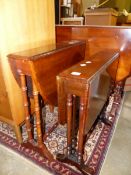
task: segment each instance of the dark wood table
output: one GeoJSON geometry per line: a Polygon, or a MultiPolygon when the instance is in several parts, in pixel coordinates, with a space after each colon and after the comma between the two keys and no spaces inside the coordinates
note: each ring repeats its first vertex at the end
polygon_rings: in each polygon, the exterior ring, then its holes
{"type": "Polygon", "coordinates": [[[57,105],[57,92],[56,77],[60,72],[78,62],[84,59],[85,51],[85,42],[83,41],[73,40],[71,41],[63,42],[55,44],[42,46],[42,47],[32,49],[16,53],[8,55],[9,61],[11,68],[13,74],[17,82],[20,86],[22,91],[23,99],[25,113],[26,129],[27,127],[28,139],[29,143],[31,143],[33,139],[31,126],[30,121],[30,104],[28,101],[28,97],[34,98],[34,108],[36,120],[37,134],[37,140],[38,148],[40,148],[45,156],[49,159],[53,158],[43,142],[43,137],[41,127],[41,121],[40,117],[41,117],[40,111],[41,111],[40,107],[41,103],[40,102],[39,95],[41,96],[44,101],[44,103],[47,103],[52,106],[57,105]]]}
{"type": "MultiPolygon", "coordinates": [[[[92,105],[90,100],[94,95],[94,99],[96,95],[94,91],[92,93],[92,84],[94,84],[97,92],[97,87],[95,84],[99,84],[98,80],[100,76],[110,65],[110,69],[111,71],[114,61],[117,62],[119,61],[119,51],[114,49],[106,49],[104,50],[99,52],[95,54],[88,60],[87,59],[78,63],[70,68],[62,72],[57,76],[58,90],[58,103],[59,115],[60,119],[64,124],[67,119],[67,155],[58,155],[57,159],[64,161],[64,160],[75,165],[84,172],[91,173],[89,169],[83,165],[83,158],[84,143],[87,136],[87,135],[98,116],[98,113],[95,114],[93,110],[90,114],[91,104],[92,105]],[[77,149],[75,154],[72,154],[72,150],[74,147],[74,141],[76,126],[75,127],[76,122],[75,117],[76,119],[76,97],[79,97],[79,115],[78,117],[79,119],[78,134],[79,132],[78,139],[76,138],[78,141],[77,149]],[[66,101],[65,104],[61,102],[66,101]],[[93,115],[89,115],[92,113],[93,113],[93,115]],[[77,158],[72,158],[72,157],[76,157],[77,158]],[[77,160],[76,162],[73,160],[77,160]],[[65,109],[67,110],[62,110],[65,109]]],[[[105,119],[103,119],[107,124],[111,123],[105,119]]],[[[103,106],[101,106],[99,112],[101,111],[103,106]]],[[[105,102],[107,99],[106,97],[105,102]]],[[[97,102],[96,105],[98,105],[97,102]]]]}

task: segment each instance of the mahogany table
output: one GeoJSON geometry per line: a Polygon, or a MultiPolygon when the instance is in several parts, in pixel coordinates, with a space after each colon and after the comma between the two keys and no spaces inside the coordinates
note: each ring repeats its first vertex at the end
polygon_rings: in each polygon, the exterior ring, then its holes
{"type": "MultiPolygon", "coordinates": [[[[96,119],[98,115],[98,114],[93,117],[89,115],[90,105],[91,87],[93,83],[97,83],[96,81],[99,77],[109,66],[110,64],[110,69],[113,62],[118,62],[119,60],[119,50],[109,49],[103,51],[101,51],[95,54],[88,61],[87,59],[78,63],[70,68],[62,72],[57,76],[58,90],[58,99],[59,115],[60,119],[64,124],[66,117],[67,119],[67,155],[58,155],[58,159],[63,161],[67,159],[70,163],[72,162],[78,165],[80,170],[81,169],[87,168],[88,167],[82,167],[83,165],[83,158],[84,141],[88,133],[96,119]],[[78,140],[77,138],[78,142],[76,153],[72,156],[72,152],[74,141],[75,122],[74,117],[75,119],[76,115],[75,109],[76,111],[75,100],[76,96],[80,98],[79,107],[79,113],[78,140]],[[62,103],[65,99],[66,103],[62,103]],[[62,109],[64,109],[65,107],[66,111],[62,109]],[[74,157],[75,155],[75,158],[71,158],[74,157]]],[[[87,170],[88,174],[90,170],[87,170]]]]}
{"type": "Polygon", "coordinates": [[[36,120],[37,134],[37,142],[38,146],[42,151],[45,156],[50,159],[52,159],[53,158],[43,142],[43,138],[41,125],[40,102],[40,95],[46,104],[47,103],[51,105],[57,105],[57,94],[56,77],[60,72],[78,62],[84,59],[85,49],[85,42],[83,41],[73,40],[71,41],[63,42],[55,44],[42,46],[42,47],[32,49],[16,53],[8,55],[9,61],[11,68],[13,74],[17,82],[20,86],[22,91],[25,114],[25,117],[26,125],[28,136],[28,140],[31,144],[33,139],[31,126],[30,121],[30,107],[28,99],[28,97],[33,97],[34,99],[34,107],[36,120]]]}

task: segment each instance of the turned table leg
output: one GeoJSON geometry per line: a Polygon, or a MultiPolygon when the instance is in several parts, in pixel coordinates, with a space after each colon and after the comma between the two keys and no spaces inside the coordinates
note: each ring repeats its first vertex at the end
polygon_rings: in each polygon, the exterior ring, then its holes
{"type": "Polygon", "coordinates": [[[67,155],[69,156],[71,154],[72,144],[72,104],[73,106],[72,101],[72,96],[73,95],[69,94],[67,96],[67,127],[68,125],[67,130],[67,155]]]}
{"type": "Polygon", "coordinates": [[[34,100],[35,110],[36,120],[37,136],[38,147],[42,150],[43,155],[50,160],[53,160],[53,156],[48,150],[43,142],[42,134],[41,123],[40,112],[39,99],[38,97],[39,93],[36,87],[34,81],[33,83],[33,92],[34,100]]]}
{"type": "Polygon", "coordinates": [[[21,130],[19,125],[14,125],[14,128],[16,136],[17,139],[20,144],[23,142],[21,130]]]}
{"type": "Polygon", "coordinates": [[[82,162],[83,157],[84,143],[85,133],[85,129],[87,118],[88,117],[87,114],[87,106],[88,94],[87,92],[82,96],[80,98],[80,105],[79,120],[79,130],[78,145],[78,163],[81,164],[82,162]]]}
{"type": "Polygon", "coordinates": [[[76,113],[77,115],[76,110],[77,110],[76,101],[76,95],[73,95],[73,103],[72,101],[73,105],[72,110],[73,110],[72,113],[72,134],[71,132],[72,136],[71,134],[72,140],[72,153],[74,153],[76,146],[77,142],[76,144],[76,131],[77,133],[76,129],[77,131],[76,125],[77,127],[76,120],[76,116],[77,118],[76,113]]]}
{"type": "Polygon", "coordinates": [[[29,105],[27,95],[27,89],[25,75],[21,72],[19,72],[20,76],[21,85],[23,100],[24,105],[25,117],[26,125],[28,137],[28,141],[31,142],[33,138],[31,128],[30,120],[29,105]]]}
{"type": "Polygon", "coordinates": [[[41,149],[43,142],[42,141],[42,137],[41,124],[40,113],[39,98],[38,99],[39,92],[38,92],[36,87],[34,83],[33,84],[33,89],[34,103],[35,113],[36,121],[37,135],[38,145],[41,149]]]}
{"type": "Polygon", "coordinates": [[[54,111],[54,106],[53,105],[49,105],[49,109],[52,114],[54,111]]]}

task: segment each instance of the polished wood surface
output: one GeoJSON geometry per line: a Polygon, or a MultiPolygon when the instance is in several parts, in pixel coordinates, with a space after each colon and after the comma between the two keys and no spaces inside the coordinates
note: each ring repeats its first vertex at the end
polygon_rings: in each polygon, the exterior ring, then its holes
{"type": "MultiPolygon", "coordinates": [[[[67,100],[67,114],[64,110],[66,106],[61,106],[59,101],[59,121],[64,124],[67,116],[67,124],[69,129],[67,129],[68,142],[67,151],[67,155],[63,156],[58,154],[58,159],[64,161],[69,162],[73,164],[74,160],[70,154],[72,151],[72,135],[73,137],[72,130],[73,126],[68,122],[72,122],[74,120],[74,116],[72,116],[72,111],[71,107],[73,106],[72,101],[72,93],[80,97],[80,102],[79,123],[79,129],[78,146],[77,157],[78,159],[77,164],[79,164],[78,168],[84,173],[87,172],[87,175],[89,171],[84,169],[86,168],[82,165],[83,145],[85,136],[88,132],[87,138],[90,132],[87,128],[92,127],[89,125],[91,117],[89,117],[90,91],[90,87],[93,81],[89,81],[99,73],[96,68],[100,69],[99,62],[103,63],[102,62],[104,55],[104,58],[108,57],[107,49],[116,50],[117,55],[113,58],[116,58],[118,55],[118,59],[114,59],[112,64],[108,64],[108,67],[102,67],[107,69],[107,71],[110,76],[112,80],[106,104],[109,100],[109,96],[112,94],[113,99],[111,111],[108,113],[104,111],[104,106],[102,109],[100,119],[103,122],[111,126],[112,124],[108,119],[107,121],[106,115],[115,116],[117,115],[117,111],[120,104],[126,79],[131,75],[131,29],[126,27],[107,27],[101,26],[103,27],[95,26],[56,26],[56,37],[57,41],[62,41],[66,39],[70,40],[71,39],[77,39],[86,40],[86,50],[85,55],[87,60],[93,61],[93,56],[97,55],[105,50],[105,54],[97,59],[99,60],[94,67],[90,65],[87,70],[87,75],[83,76],[83,72],[79,76],[79,74],[75,76],[70,73],[72,72],[81,73],[82,67],[77,67],[70,68],[64,72],[57,78],[58,84],[58,92],[59,100],[67,100]],[[82,88],[85,84],[85,88],[82,88]],[[88,77],[86,81],[86,76],[88,77]],[[87,91],[85,93],[84,89],[87,91]],[[66,116],[63,118],[61,117],[66,116]]],[[[90,174],[94,174],[93,173],[89,173],[90,174]]]]}
{"type": "Polygon", "coordinates": [[[45,101],[47,103],[53,105],[57,105],[57,96],[56,92],[57,90],[56,81],[56,77],[60,72],[78,62],[84,59],[85,53],[85,42],[83,41],[68,41],[70,42],[65,42],[49,45],[42,47],[29,50],[8,55],[11,68],[15,78],[20,85],[18,73],[17,71],[20,70],[27,75],[32,77],[41,95],[45,101]]]}
{"type": "MultiPolygon", "coordinates": [[[[99,54],[97,53],[91,56],[88,60],[81,62],[79,63],[81,64],[76,64],[75,66],[70,68],[59,74],[61,78],[62,77],[63,77],[67,79],[69,78],[72,82],[73,83],[68,85],[68,82],[66,82],[66,89],[64,88],[65,84],[65,82],[63,82],[59,76],[57,77],[58,87],[58,103],[59,109],[58,107],[59,115],[59,121],[62,125],[63,124],[66,122],[66,110],[65,103],[62,102],[66,100],[65,90],[68,91],[68,89],[72,89],[74,95],[78,95],[81,96],[85,88],[85,86],[88,82],[88,80],[90,80],[96,76],[98,76],[99,69],[102,68],[102,63],[104,66],[104,67],[111,64],[112,66],[117,62],[118,64],[119,60],[118,59],[114,61],[114,60],[117,56],[118,58],[119,52],[118,50],[112,50],[108,49],[104,51],[100,51],[99,54]],[[81,75],[75,76],[74,76],[71,74],[72,72],[80,74],[81,75]],[[77,66],[80,65],[82,66],[77,66]],[[87,70],[88,67],[88,72],[87,70]],[[113,55],[114,53],[114,57],[113,55]],[[89,60],[89,64],[88,62],[89,60]],[[91,60],[91,64],[90,62],[91,60]],[[113,60],[113,64],[112,62],[113,60]],[[81,92],[80,90],[81,88],[81,92]]],[[[117,71],[117,68],[116,69],[117,71]]],[[[115,72],[116,74],[116,71],[115,72]]]]}
{"type": "Polygon", "coordinates": [[[56,77],[60,72],[78,62],[84,59],[85,51],[85,41],[78,41],[74,40],[76,41],[71,41],[58,43],[28,50],[8,55],[9,61],[11,68],[13,74],[17,82],[21,88],[23,96],[23,104],[25,112],[26,129],[27,129],[29,143],[32,143],[33,138],[32,133],[32,128],[30,122],[31,115],[30,104],[28,97],[33,98],[34,100],[34,107],[36,122],[37,138],[37,142],[38,146],[43,152],[44,156],[46,156],[51,161],[53,157],[46,147],[43,141],[43,135],[41,123],[41,101],[39,97],[41,95],[45,103],[52,105],[57,105],[57,94],[56,77]]]}
{"type": "MultiPolygon", "coordinates": [[[[108,67],[112,65],[114,61],[118,63],[120,58],[119,55],[119,50],[111,49],[106,49],[104,50],[99,52],[90,57],[90,60],[85,60],[75,65],[64,71],[57,76],[58,89],[58,93],[59,121],[62,123],[67,120],[67,157],[72,160],[72,156],[76,156],[75,154],[72,154],[72,148],[74,144],[72,141],[74,139],[75,141],[75,136],[73,132],[74,125],[74,121],[72,120],[75,120],[73,112],[73,97],[74,95],[80,98],[79,107],[79,117],[78,138],[78,147],[76,151],[77,156],[77,163],[81,166],[81,170],[82,169],[86,167],[83,167],[83,159],[84,145],[87,135],[88,134],[101,111],[103,106],[99,109],[99,113],[93,116],[90,115],[91,103],[91,95],[95,98],[98,94],[91,92],[91,87],[93,83],[99,84],[96,80],[100,80],[100,74],[102,74],[108,67]],[[67,103],[63,103],[64,99],[67,103]],[[66,106],[62,106],[63,104],[65,105],[66,104],[66,106]],[[60,90],[63,89],[63,91],[60,90]]],[[[117,67],[116,70],[117,72],[117,67]]]]}
{"type": "MultiPolygon", "coordinates": [[[[120,61],[115,59],[119,57],[119,50],[115,49],[106,49],[104,50],[99,52],[91,56],[90,56],[88,60],[80,61],[82,62],[78,63],[72,67],[59,74],[60,76],[65,77],[69,77],[73,81],[75,78],[77,82],[77,79],[83,82],[84,84],[87,83],[93,79],[99,74],[100,70],[105,69],[105,67],[112,66],[112,65],[114,61],[116,62],[120,61]],[[80,73],[80,75],[76,75],[76,76],[71,73],[76,72],[80,73]]],[[[74,86],[76,85],[72,85],[76,88],[78,88],[74,86]]],[[[80,81],[79,83],[81,83],[80,81]]]]}
{"type": "Polygon", "coordinates": [[[86,52],[85,54],[87,58],[92,55],[104,49],[116,49],[120,50],[120,59],[119,63],[115,62],[113,64],[109,70],[108,70],[113,79],[120,81],[124,79],[129,76],[130,76],[131,72],[131,38],[131,29],[126,27],[112,27],[86,26],[56,26],[56,37],[57,41],[67,40],[73,39],[77,39],[86,40],[86,52]],[[116,66],[117,68],[118,66],[117,72],[115,75],[116,66]]]}
{"type": "Polygon", "coordinates": [[[17,138],[20,143],[22,141],[21,134],[19,127],[24,120],[25,120],[24,116],[24,112],[21,93],[21,90],[17,84],[13,76],[9,66],[8,61],[6,56],[10,53],[16,52],[22,50],[38,47],[43,44],[43,45],[55,43],[55,36],[54,5],[54,1],[50,0],[46,1],[40,0],[33,0],[29,1],[25,0],[19,1],[15,0],[11,1],[5,0],[0,0],[0,39],[1,37],[0,44],[0,63],[2,70],[2,74],[0,73],[0,79],[1,83],[0,85],[0,89],[2,88],[0,95],[0,120],[4,121],[12,125],[15,129],[17,138]],[[4,81],[4,83],[1,82],[4,81]],[[1,76],[2,75],[2,79],[1,76]]]}

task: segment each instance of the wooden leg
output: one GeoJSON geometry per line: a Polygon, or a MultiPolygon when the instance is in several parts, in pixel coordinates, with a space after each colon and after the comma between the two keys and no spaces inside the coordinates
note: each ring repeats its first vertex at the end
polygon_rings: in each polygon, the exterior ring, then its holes
{"type": "Polygon", "coordinates": [[[78,163],[80,164],[82,163],[83,151],[85,134],[85,129],[87,118],[88,117],[87,114],[87,105],[88,93],[86,92],[84,96],[80,97],[80,105],[79,120],[79,130],[78,145],[78,163]]]}
{"type": "Polygon", "coordinates": [[[76,135],[75,134],[76,122],[76,95],[73,95],[73,110],[72,123],[72,136],[76,135]]]}
{"type": "Polygon", "coordinates": [[[37,134],[37,138],[38,146],[41,150],[42,148],[42,151],[45,157],[46,157],[50,160],[53,160],[53,157],[46,147],[44,143],[43,143],[41,125],[40,112],[39,99],[38,97],[39,93],[36,87],[34,81],[33,83],[33,89],[34,103],[35,108],[36,122],[37,134]]]}
{"type": "Polygon", "coordinates": [[[94,174],[93,170],[86,166],[84,164],[82,160],[83,154],[83,142],[85,135],[85,128],[87,116],[87,100],[88,94],[87,91],[83,97],[81,97],[80,104],[80,112],[79,129],[78,147],[78,162],[74,161],[76,158],[76,156],[74,155],[72,155],[72,138],[75,133],[74,132],[75,125],[76,103],[76,97],[74,94],[73,96],[70,94],[67,95],[67,131],[67,155],[62,154],[58,154],[56,157],[56,159],[65,163],[67,163],[78,168],[78,170],[82,172],[83,175],[92,175],[94,174]],[[74,159],[71,158],[74,157],[74,159]]]}
{"type": "Polygon", "coordinates": [[[76,133],[76,125],[77,127],[76,122],[76,95],[73,95],[73,107],[72,120],[72,154],[75,150],[76,146],[76,137],[75,139],[76,133]]]}
{"type": "Polygon", "coordinates": [[[64,88],[64,80],[63,82],[62,78],[57,77],[57,85],[58,99],[58,122],[61,124],[65,124],[67,122],[66,111],[66,101],[67,99],[64,88]]]}
{"type": "Polygon", "coordinates": [[[33,137],[32,134],[30,121],[29,106],[27,95],[27,88],[26,84],[25,75],[21,72],[18,73],[20,74],[21,86],[22,92],[24,105],[25,117],[27,131],[28,137],[28,141],[31,142],[32,142],[33,137]]]}
{"type": "Polygon", "coordinates": [[[42,139],[41,125],[40,114],[40,110],[39,103],[38,94],[39,94],[34,83],[33,84],[33,89],[34,103],[35,110],[36,120],[37,134],[38,142],[38,146],[41,147],[42,147],[43,144],[42,139]]]}
{"type": "Polygon", "coordinates": [[[50,112],[53,113],[54,111],[54,106],[53,105],[49,105],[50,112]]]}
{"type": "Polygon", "coordinates": [[[14,128],[16,136],[17,139],[20,144],[23,142],[22,135],[20,128],[20,126],[16,125],[15,124],[14,128]]]}
{"type": "Polygon", "coordinates": [[[69,94],[67,96],[67,155],[69,156],[71,154],[72,144],[72,96],[73,95],[69,94]]]}

